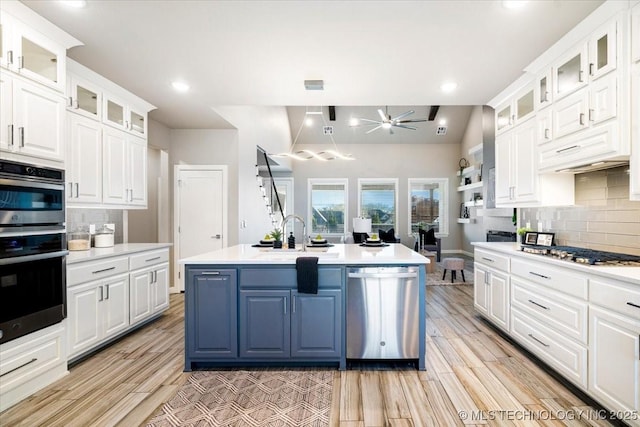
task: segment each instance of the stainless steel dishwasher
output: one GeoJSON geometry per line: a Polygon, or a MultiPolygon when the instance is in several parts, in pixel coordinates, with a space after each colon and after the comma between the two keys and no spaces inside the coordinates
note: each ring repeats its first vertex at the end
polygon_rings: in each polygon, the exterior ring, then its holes
{"type": "Polygon", "coordinates": [[[348,269],[347,296],[347,359],[417,359],[419,350],[419,288],[418,267],[364,267],[348,269]]]}

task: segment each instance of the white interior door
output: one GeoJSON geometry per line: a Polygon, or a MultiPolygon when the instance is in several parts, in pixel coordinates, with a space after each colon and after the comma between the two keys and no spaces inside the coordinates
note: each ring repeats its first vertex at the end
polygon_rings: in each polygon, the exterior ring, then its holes
{"type": "MultiPolygon", "coordinates": [[[[175,262],[188,257],[217,250],[226,246],[227,238],[227,171],[226,166],[192,166],[176,165],[175,176],[176,180],[175,185],[175,247],[176,251],[175,262]]],[[[174,271],[178,273],[174,284],[180,291],[184,291],[184,273],[182,265],[176,265],[174,271]]]]}

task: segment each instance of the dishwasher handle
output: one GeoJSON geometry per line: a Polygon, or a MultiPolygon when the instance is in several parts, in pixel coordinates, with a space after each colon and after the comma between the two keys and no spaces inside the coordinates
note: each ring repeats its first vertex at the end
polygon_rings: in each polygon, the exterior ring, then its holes
{"type": "Polygon", "coordinates": [[[364,273],[348,272],[348,278],[380,278],[378,279],[387,278],[418,278],[418,272],[394,272],[384,273],[380,272],[374,273],[364,273]]]}

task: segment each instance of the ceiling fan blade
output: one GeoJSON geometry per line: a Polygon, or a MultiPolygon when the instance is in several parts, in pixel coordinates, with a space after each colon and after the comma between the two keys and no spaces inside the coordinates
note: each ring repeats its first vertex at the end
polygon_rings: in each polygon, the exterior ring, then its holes
{"type": "Polygon", "coordinates": [[[403,118],[408,116],[414,113],[416,111],[412,110],[410,110],[406,112],[401,114],[396,117],[390,120],[397,122],[403,118]]]}
{"type": "Polygon", "coordinates": [[[400,120],[395,122],[398,123],[410,123],[421,122],[425,122],[429,120],[425,119],[411,119],[409,120],[400,120]]]}
{"type": "Polygon", "coordinates": [[[400,124],[393,125],[396,127],[405,128],[403,129],[417,130],[417,128],[413,127],[400,124]]]}
{"type": "Polygon", "coordinates": [[[366,132],[366,134],[368,134],[382,127],[381,123],[380,125],[379,125],[374,128],[373,128],[366,132]]]}
{"type": "Polygon", "coordinates": [[[380,124],[381,124],[381,122],[377,120],[373,120],[362,118],[358,118],[357,120],[371,123],[380,124]]]}
{"type": "Polygon", "coordinates": [[[385,122],[389,120],[387,116],[385,114],[381,109],[377,109],[378,113],[380,116],[383,122],[385,122]]]}

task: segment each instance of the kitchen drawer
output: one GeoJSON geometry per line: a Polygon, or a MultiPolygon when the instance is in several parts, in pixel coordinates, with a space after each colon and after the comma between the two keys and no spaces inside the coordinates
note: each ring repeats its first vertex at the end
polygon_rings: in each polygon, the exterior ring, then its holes
{"type": "MultiPolygon", "coordinates": [[[[289,288],[297,288],[297,276],[295,266],[290,268],[244,268],[240,270],[240,288],[247,288],[282,289],[289,288]]],[[[343,269],[332,267],[318,267],[318,284],[319,288],[341,288],[343,279],[343,269]]]]}
{"type": "Polygon", "coordinates": [[[571,270],[551,266],[541,263],[513,257],[511,261],[511,273],[536,283],[547,286],[557,291],[561,292],[586,300],[588,297],[588,288],[587,277],[571,270]]]}
{"type": "Polygon", "coordinates": [[[512,307],[511,314],[511,324],[512,336],[537,356],[559,372],[566,378],[583,389],[587,389],[587,348],[570,340],[526,315],[516,307],[512,307]]]}
{"type": "Polygon", "coordinates": [[[162,263],[169,261],[169,253],[168,249],[162,249],[134,254],[130,256],[130,270],[135,270],[162,263]]]}
{"type": "Polygon", "coordinates": [[[65,329],[60,324],[32,333],[17,340],[15,345],[13,341],[3,345],[0,354],[0,393],[4,393],[22,384],[47,372],[53,367],[59,364],[66,363],[66,354],[65,329]]]}
{"type": "Polygon", "coordinates": [[[474,255],[475,261],[491,267],[505,272],[509,272],[509,257],[507,256],[496,254],[495,252],[485,251],[486,250],[475,248],[474,255]]]}
{"type": "Polygon", "coordinates": [[[629,316],[635,319],[640,319],[640,286],[625,283],[613,280],[605,281],[607,279],[590,279],[589,302],[615,311],[629,316]]]}
{"type": "Polygon", "coordinates": [[[128,273],[129,269],[129,261],[128,257],[115,257],[93,262],[85,262],[68,266],[67,271],[67,286],[71,286],[103,278],[122,273],[128,273]]]}
{"type": "Polygon", "coordinates": [[[522,311],[564,335],[580,342],[586,345],[588,333],[588,304],[584,301],[577,300],[543,287],[529,284],[514,276],[512,280],[511,301],[513,305],[519,307],[522,311]]]}

